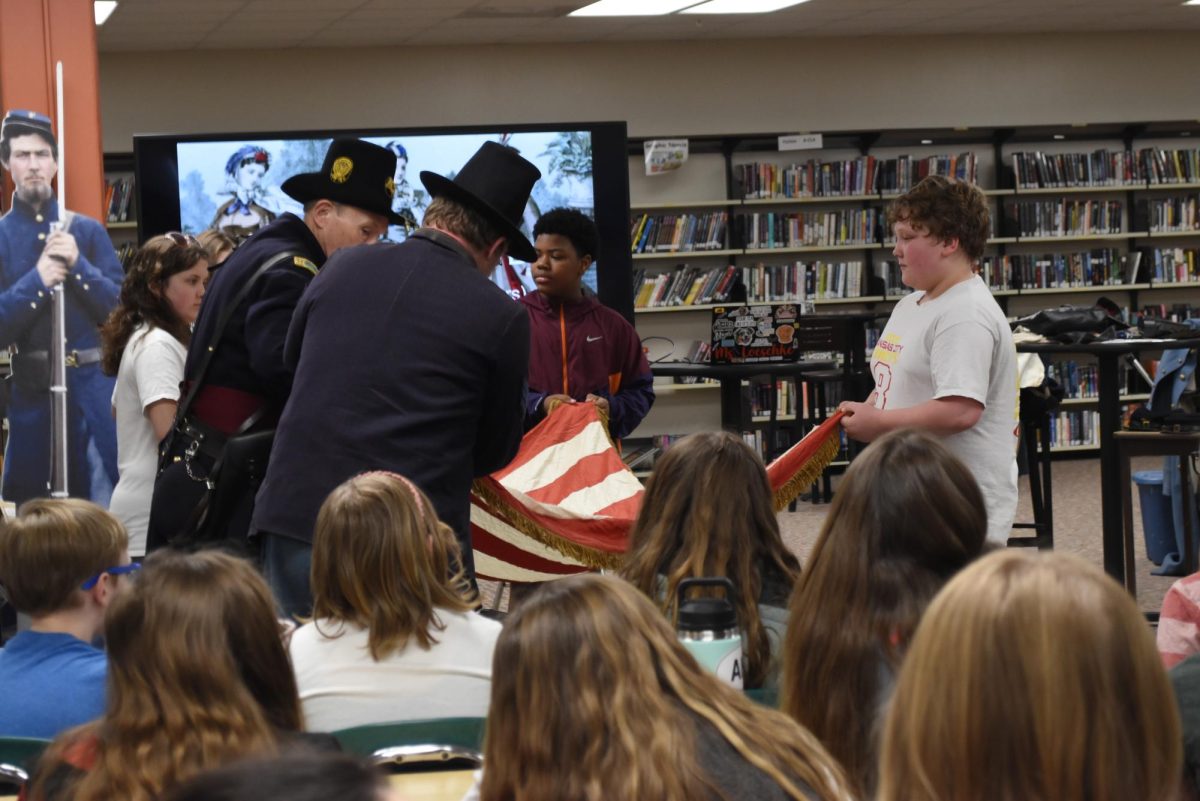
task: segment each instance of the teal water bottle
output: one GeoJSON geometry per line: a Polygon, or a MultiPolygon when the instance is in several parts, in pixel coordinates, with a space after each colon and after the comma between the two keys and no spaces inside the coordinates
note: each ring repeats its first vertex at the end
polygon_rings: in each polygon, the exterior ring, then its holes
{"type": "Polygon", "coordinates": [[[742,636],[738,625],[736,609],[732,600],[735,591],[733,583],[726,577],[683,579],[677,587],[678,635],[681,642],[693,655],[702,666],[735,688],[742,689],[744,672],[742,636]],[[725,591],[724,597],[704,597],[686,598],[688,591],[700,587],[722,587],[725,591]]]}

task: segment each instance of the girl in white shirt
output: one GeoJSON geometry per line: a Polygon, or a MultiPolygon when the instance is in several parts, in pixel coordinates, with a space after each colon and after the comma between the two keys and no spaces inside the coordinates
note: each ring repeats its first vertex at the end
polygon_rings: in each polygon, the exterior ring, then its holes
{"type": "Polygon", "coordinates": [[[208,266],[207,253],[194,238],[176,231],[149,239],[132,259],[122,286],[120,300],[102,328],[103,370],[117,379],[112,401],[117,427],[119,479],[110,504],[110,512],[122,521],[129,533],[131,555],[137,557],[145,554],[146,534],[160,442],[170,429],[177,409],[191,327],[199,313],[208,266]]]}
{"type": "Polygon", "coordinates": [[[492,677],[492,653],[502,625],[473,611],[477,601],[462,573],[457,541],[451,529],[439,520],[428,497],[409,480],[395,473],[375,472],[354,477],[336,488],[323,503],[315,523],[312,556],[313,620],[293,633],[289,646],[308,730],[326,732],[375,723],[435,718],[486,716],[492,677]]]}

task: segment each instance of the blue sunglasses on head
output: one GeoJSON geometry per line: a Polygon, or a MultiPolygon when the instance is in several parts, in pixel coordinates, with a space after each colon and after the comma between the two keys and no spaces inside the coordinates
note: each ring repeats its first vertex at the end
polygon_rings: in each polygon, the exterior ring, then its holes
{"type": "Polygon", "coordinates": [[[134,573],[141,569],[141,563],[132,562],[126,565],[109,568],[104,570],[88,579],[85,583],[81,585],[81,589],[86,590],[92,589],[98,582],[101,576],[105,574],[114,575],[121,575],[134,573]]]}

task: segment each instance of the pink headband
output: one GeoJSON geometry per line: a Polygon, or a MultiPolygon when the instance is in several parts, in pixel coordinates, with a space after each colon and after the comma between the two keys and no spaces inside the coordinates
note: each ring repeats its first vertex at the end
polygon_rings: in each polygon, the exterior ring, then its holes
{"type": "Polygon", "coordinates": [[[426,514],[425,505],[418,487],[406,477],[398,473],[384,470],[374,471],[361,474],[365,476],[384,476],[398,480],[408,488],[412,495],[419,513],[423,516],[426,514]]]}

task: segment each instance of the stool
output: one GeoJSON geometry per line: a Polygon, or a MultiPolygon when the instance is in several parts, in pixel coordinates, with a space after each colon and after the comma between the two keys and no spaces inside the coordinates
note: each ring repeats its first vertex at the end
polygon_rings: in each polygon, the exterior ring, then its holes
{"type": "Polygon", "coordinates": [[[1133,522],[1132,513],[1131,458],[1138,456],[1178,456],[1183,495],[1184,521],[1184,569],[1189,574],[1197,571],[1196,551],[1192,526],[1192,512],[1196,503],[1189,475],[1189,458],[1200,450],[1200,432],[1119,431],[1113,434],[1117,448],[1122,490],[1122,526],[1126,589],[1136,596],[1136,579],[1133,562],[1133,522]]]}

